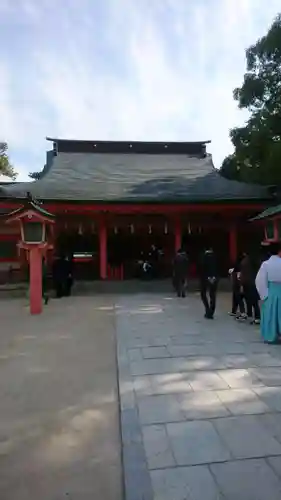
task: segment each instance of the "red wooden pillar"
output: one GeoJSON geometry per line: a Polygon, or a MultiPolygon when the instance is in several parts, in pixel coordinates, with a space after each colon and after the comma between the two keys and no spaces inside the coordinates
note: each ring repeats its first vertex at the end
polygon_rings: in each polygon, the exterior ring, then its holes
{"type": "Polygon", "coordinates": [[[37,246],[30,249],[29,253],[30,285],[30,314],[40,314],[42,311],[42,250],[37,246]]]}
{"type": "Polygon", "coordinates": [[[234,265],[237,259],[237,231],[235,226],[233,226],[230,228],[229,237],[229,251],[230,263],[234,265]]]}
{"type": "Polygon", "coordinates": [[[175,251],[179,250],[181,248],[182,242],[182,237],[181,224],[180,219],[176,219],[175,222],[175,251]]]}
{"type": "Polygon", "coordinates": [[[107,230],[106,225],[104,220],[102,220],[100,224],[99,233],[100,256],[100,278],[104,280],[107,278],[107,230]]]}

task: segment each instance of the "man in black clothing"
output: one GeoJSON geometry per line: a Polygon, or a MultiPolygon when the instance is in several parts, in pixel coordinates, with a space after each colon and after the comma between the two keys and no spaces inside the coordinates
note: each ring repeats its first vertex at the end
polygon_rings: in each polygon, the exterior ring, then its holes
{"type": "Polygon", "coordinates": [[[209,319],[213,319],[215,311],[216,305],[216,299],[218,279],[218,272],[216,258],[212,248],[208,248],[204,253],[201,258],[200,263],[200,284],[201,298],[205,308],[205,318],[209,319]]]}
{"type": "Polygon", "coordinates": [[[179,249],[176,254],[173,265],[173,278],[174,284],[178,297],[185,297],[185,289],[188,270],[188,258],[186,253],[183,249],[179,249]]]}
{"type": "Polygon", "coordinates": [[[70,296],[71,294],[73,282],[73,260],[71,255],[69,255],[65,260],[65,277],[64,290],[65,296],[70,296]]]}
{"type": "Polygon", "coordinates": [[[244,320],[247,318],[245,312],[244,300],[244,296],[242,292],[242,286],[240,277],[241,263],[242,258],[243,257],[239,256],[235,264],[234,269],[230,270],[232,286],[232,309],[230,315],[235,316],[237,319],[244,320]]]}
{"type": "Polygon", "coordinates": [[[56,294],[56,298],[62,298],[65,294],[65,287],[67,276],[67,267],[65,258],[63,255],[59,255],[61,256],[56,257],[53,263],[53,279],[54,287],[56,294]]]}
{"type": "Polygon", "coordinates": [[[255,280],[256,276],[259,266],[259,262],[251,256],[244,252],[244,256],[241,262],[240,269],[240,278],[243,289],[246,302],[247,310],[247,316],[251,323],[258,324],[260,323],[260,317],[259,296],[255,284],[255,280]]]}

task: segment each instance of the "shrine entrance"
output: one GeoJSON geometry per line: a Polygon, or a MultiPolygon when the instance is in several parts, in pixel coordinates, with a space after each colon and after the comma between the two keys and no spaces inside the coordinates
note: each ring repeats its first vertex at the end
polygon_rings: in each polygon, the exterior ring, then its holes
{"type": "Polygon", "coordinates": [[[108,228],[107,250],[108,254],[109,277],[117,279],[133,279],[142,277],[142,266],[145,261],[149,262],[152,268],[151,277],[157,279],[168,278],[171,274],[171,265],[174,252],[174,237],[173,233],[169,231],[168,225],[164,218],[160,217],[156,218],[152,216],[147,218],[133,217],[129,218],[125,217],[121,217],[115,220],[108,228]]]}
{"type": "Polygon", "coordinates": [[[198,277],[198,266],[200,256],[207,246],[212,246],[217,256],[220,276],[225,278],[228,274],[228,270],[236,260],[239,251],[246,248],[246,243],[255,242],[256,247],[259,235],[255,228],[245,227],[245,223],[238,221],[237,225],[231,220],[218,220],[218,215],[210,217],[199,215],[182,216],[177,214],[169,216],[152,214],[137,213],[125,214],[111,214],[106,212],[88,216],[62,217],[56,221],[56,239],[55,248],[56,252],[72,256],[74,262],[75,278],[83,280],[103,280],[144,279],[144,265],[148,263],[150,268],[149,279],[161,279],[170,278],[172,274],[172,263],[176,250],[182,246],[189,256],[189,275],[191,279],[198,277]]]}

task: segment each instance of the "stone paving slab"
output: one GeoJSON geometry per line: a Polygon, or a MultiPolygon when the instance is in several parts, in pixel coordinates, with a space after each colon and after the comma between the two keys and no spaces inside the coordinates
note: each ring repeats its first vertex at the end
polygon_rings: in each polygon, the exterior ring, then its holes
{"type": "Polygon", "coordinates": [[[277,457],[271,457],[267,458],[267,462],[281,479],[281,457],[279,456],[277,457]]]}
{"type": "Polygon", "coordinates": [[[258,417],[260,422],[264,427],[268,429],[272,436],[280,442],[281,442],[281,421],[280,414],[278,413],[266,413],[268,414],[261,415],[258,417]]]}
{"type": "Polygon", "coordinates": [[[274,455],[281,455],[281,445],[275,438],[271,429],[265,428],[256,416],[240,416],[214,420],[214,425],[221,438],[226,444],[231,453],[233,458],[238,459],[258,457],[264,457],[274,455]]]}
{"type": "Polygon", "coordinates": [[[262,414],[270,411],[270,407],[264,403],[257,395],[253,390],[248,388],[246,389],[232,389],[221,391],[217,391],[216,393],[219,398],[232,415],[262,414]]]}
{"type": "Polygon", "coordinates": [[[151,395],[172,394],[191,392],[192,390],[191,384],[186,375],[182,373],[178,372],[173,373],[169,374],[150,375],[151,389],[151,395]]]}
{"type": "Polygon", "coordinates": [[[261,388],[256,387],[255,389],[254,387],[255,392],[259,398],[263,401],[272,412],[281,412],[281,388],[279,387],[259,387],[261,388]]]}
{"type": "Polygon", "coordinates": [[[268,463],[264,459],[258,460],[246,460],[221,464],[215,464],[211,466],[211,470],[215,477],[216,481],[224,496],[228,500],[278,500],[281,496],[281,485],[280,481],[268,463]]]}
{"type": "Polygon", "coordinates": [[[207,466],[195,466],[191,467],[183,467],[171,469],[156,470],[151,472],[152,484],[155,495],[153,500],[223,500],[223,498],[218,490],[216,483],[212,474],[207,466]]]}
{"type": "Polygon", "coordinates": [[[138,401],[140,423],[145,424],[150,424],[172,422],[181,421],[185,420],[185,415],[182,409],[180,402],[175,395],[161,395],[157,396],[152,396],[143,398],[138,401]]]}
{"type": "Polygon", "coordinates": [[[254,370],[250,369],[246,370],[246,369],[232,369],[224,370],[220,371],[219,375],[228,385],[232,389],[259,387],[264,385],[261,379],[255,374],[254,370]]]}
{"type": "Polygon", "coordinates": [[[277,367],[274,368],[271,367],[267,368],[256,368],[250,371],[256,375],[256,377],[262,381],[264,385],[269,386],[281,386],[281,368],[277,367]]]}
{"type": "Polygon", "coordinates": [[[225,389],[229,389],[228,383],[222,378],[221,373],[224,373],[224,369],[219,372],[212,371],[196,372],[192,372],[189,376],[189,382],[194,392],[195,391],[201,391],[225,389]]]}
{"type": "Polygon", "coordinates": [[[213,391],[203,392],[205,391],[199,391],[188,394],[179,394],[177,397],[178,401],[180,401],[180,407],[183,412],[185,416],[185,420],[189,420],[210,419],[218,417],[228,416],[230,413],[227,408],[215,392],[213,391]]]}
{"type": "Polygon", "coordinates": [[[165,425],[152,425],[143,427],[143,436],[148,464],[149,469],[159,469],[167,467],[172,467],[176,466],[176,462],[167,432],[165,425]]]}
{"type": "MultiPolygon", "coordinates": [[[[117,335],[121,408],[132,421],[129,425],[138,438],[123,439],[124,472],[127,479],[126,500],[215,500],[241,500],[277,499],[281,497],[281,348],[262,344],[257,327],[239,323],[227,316],[226,301],[219,302],[217,315],[213,322],[206,321],[202,316],[202,306],[197,296],[192,295],[183,300],[162,295],[152,297],[144,295],[118,298],[116,310],[116,331],[117,335]]],[[[126,438],[125,420],[121,418],[122,432],[126,438]]]]}
{"type": "Polygon", "coordinates": [[[190,422],[184,422],[167,424],[167,432],[176,461],[178,465],[194,465],[218,462],[223,462],[231,459],[230,452],[219,435],[211,422],[207,421],[194,421],[190,422]]]}

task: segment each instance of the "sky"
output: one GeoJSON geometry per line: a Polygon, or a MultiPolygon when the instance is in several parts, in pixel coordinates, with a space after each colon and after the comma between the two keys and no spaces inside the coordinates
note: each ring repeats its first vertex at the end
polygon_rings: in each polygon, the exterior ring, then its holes
{"type": "Polygon", "coordinates": [[[0,140],[8,142],[11,160],[19,175],[17,180],[26,180],[30,171],[40,171],[44,166],[46,150],[51,147],[45,136],[97,140],[165,140],[169,141],[212,140],[207,150],[212,153],[215,166],[219,167],[224,157],[232,151],[228,130],[245,122],[246,114],[238,109],[233,97],[233,89],[242,83],[245,70],[245,49],[265,34],[281,7],[280,0],[0,0],[0,140]]]}

